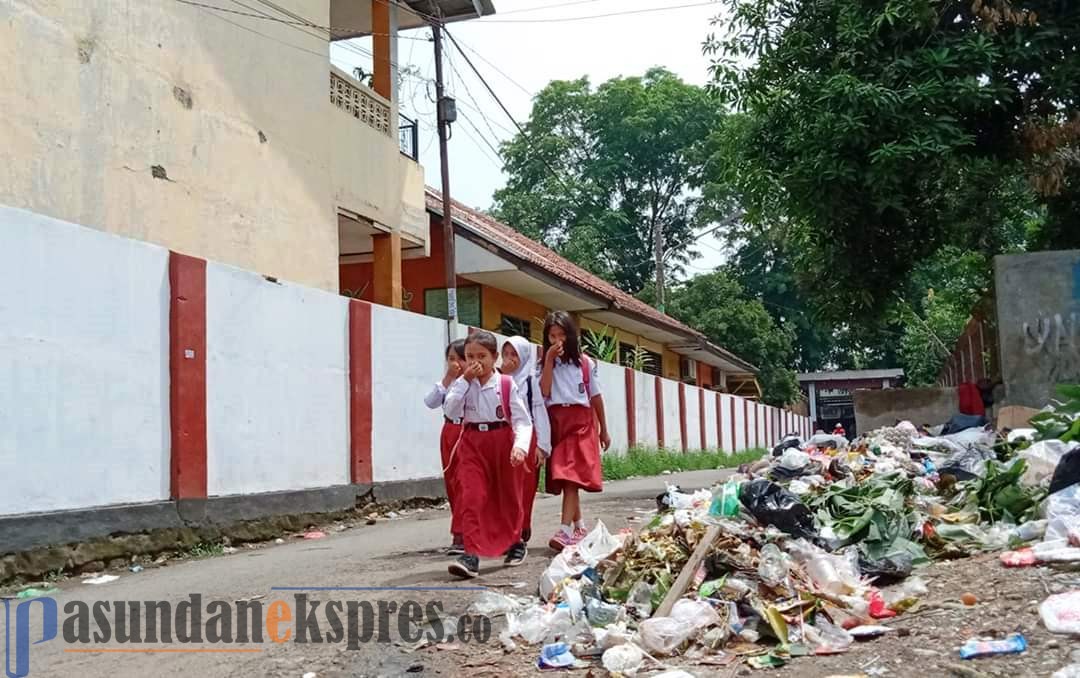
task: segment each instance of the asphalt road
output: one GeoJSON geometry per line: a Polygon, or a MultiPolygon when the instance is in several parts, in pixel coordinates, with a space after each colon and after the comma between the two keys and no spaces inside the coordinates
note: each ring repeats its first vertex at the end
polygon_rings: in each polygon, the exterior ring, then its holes
{"type": "MultiPolygon", "coordinates": [[[[479,675],[464,664],[482,648],[457,641],[442,652],[413,652],[397,632],[402,614],[388,612],[391,602],[400,607],[411,600],[423,607],[440,602],[444,616],[455,619],[482,593],[474,587],[491,586],[501,592],[526,595],[534,591],[539,576],[551,557],[545,542],[558,525],[559,497],[538,497],[534,511],[534,537],[528,561],[520,568],[503,568],[501,561],[483,561],[481,579],[465,582],[449,577],[441,550],[448,542],[449,512],[434,509],[369,526],[363,524],[313,541],[287,537],[287,544],[239,549],[235,554],[152,567],[138,573],[119,572],[120,580],[91,586],[76,578],[64,582],[56,596],[59,625],[55,639],[29,647],[30,676],[62,676],[131,678],[160,675],[211,678],[222,676],[316,676],[479,675]],[[261,596],[263,644],[211,643],[136,644],[116,642],[115,604],[93,606],[100,601],[169,601],[174,620],[178,605],[191,594],[201,594],[204,628],[215,611],[208,608],[210,601],[224,601],[234,639],[240,628],[235,613],[236,601],[261,596]],[[319,605],[313,616],[324,639],[335,632],[325,612],[328,602],[339,601],[343,642],[296,643],[297,620],[283,620],[276,633],[287,642],[273,643],[267,619],[276,600],[287,601],[290,615],[299,613],[298,592],[319,605]],[[376,628],[375,639],[348,647],[348,602],[367,601],[376,611],[380,600],[387,611],[385,628],[376,628]],[[103,628],[94,617],[98,611],[109,621],[110,643],[69,643],[63,638],[80,634],[78,600],[87,603],[85,618],[90,639],[103,628]],[[390,590],[386,587],[421,587],[447,590],[390,590]],[[280,587],[303,588],[307,591],[273,590],[280,587]],[[329,590],[325,587],[348,587],[355,590],[329,590]],[[381,630],[386,641],[377,643],[381,630]]],[[[728,475],[714,470],[608,483],[601,494],[583,496],[586,520],[602,519],[612,532],[625,527],[640,528],[644,512],[655,507],[655,496],[663,491],[665,480],[689,489],[707,486],[728,475]]],[[[39,640],[43,605],[30,605],[31,642],[39,640]]],[[[15,668],[16,633],[5,634],[12,649],[11,668],[15,668]]],[[[493,634],[485,651],[499,644],[493,634]]],[[[15,604],[6,617],[15,623],[15,604]]],[[[140,606],[144,632],[146,607],[140,606]]]]}

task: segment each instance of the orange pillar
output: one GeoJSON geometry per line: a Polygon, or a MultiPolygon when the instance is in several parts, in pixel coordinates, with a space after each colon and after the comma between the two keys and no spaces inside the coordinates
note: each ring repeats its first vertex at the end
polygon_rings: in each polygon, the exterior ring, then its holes
{"type": "Polygon", "coordinates": [[[396,308],[402,308],[401,240],[401,235],[396,232],[373,235],[374,262],[373,269],[373,290],[375,303],[396,308]]]}
{"type": "Polygon", "coordinates": [[[372,12],[373,64],[374,68],[373,79],[373,89],[379,94],[387,99],[392,101],[391,37],[390,4],[389,0],[371,0],[372,12]]]}

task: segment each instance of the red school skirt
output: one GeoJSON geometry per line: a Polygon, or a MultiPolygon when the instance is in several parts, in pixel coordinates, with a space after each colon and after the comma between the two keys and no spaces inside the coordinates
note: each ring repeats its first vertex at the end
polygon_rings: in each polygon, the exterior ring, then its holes
{"type": "Polygon", "coordinates": [[[466,553],[482,557],[500,557],[514,544],[520,540],[522,519],[522,496],[524,465],[515,468],[511,463],[514,434],[511,426],[504,424],[486,432],[467,424],[456,452],[454,477],[458,489],[456,514],[460,514],[460,523],[466,553]]]}
{"type": "Polygon", "coordinates": [[[599,436],[592,408],[584,406],[565,406],[558,405],[547,408],[551,426],[552,454],[548,464],[546,479],[546,491],[551,494],[560,494],[564,486],[575,486],[588,492],[598,492],[602,490],[602,472],[599,436]]]}
{"type": "Polygon", "coordinates": [[[451,465],[451,453],[461,434],[462,425],[444,418],[440,441],[440,449],[444,480],[444,483],[451,512],[451,534],[456,537],[461,534],[459,511],[457,507],[457,489],[454,478],[455,471],[458,466],[456,462],[451,465]]]}

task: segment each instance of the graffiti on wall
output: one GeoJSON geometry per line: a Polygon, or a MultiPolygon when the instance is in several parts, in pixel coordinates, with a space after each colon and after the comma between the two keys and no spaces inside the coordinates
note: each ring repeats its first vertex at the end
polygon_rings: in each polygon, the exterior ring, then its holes
{"type": "Polygon", "coordinates": [[[1038,361],[1046,361],[1051,381],[1060,382],[1066,380],[1080,379],[1080,313],[1072,312],[1067,314],[1059,313],[1038,318],[1034,323],[1023,322],[1022,333],[1025,353],[1029,356],[1037,356],[1038,361]]]}

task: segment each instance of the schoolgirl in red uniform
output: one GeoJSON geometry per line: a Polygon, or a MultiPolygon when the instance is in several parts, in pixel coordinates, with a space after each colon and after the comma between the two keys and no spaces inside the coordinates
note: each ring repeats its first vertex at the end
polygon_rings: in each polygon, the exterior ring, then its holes
{"type": "MultiPolygon", "coordinates": [[[[531,537],[532,513],[537,490],[540,468],[551,453],[550,428],[546,406],[540,388],[537,368],[536,347],[522,336],[511,336],[503,345],[501,371],[512,376],[519,393],[523,397],[532,420],[534,433],[524,468],[523,479],[521,539],[526,545],[531,537]]],[[[518,565],[524,558],[524,551],[520,560],[507,557],[506,565],[518,565]]]]}
{"type": "Polygon", "coordinates": [[[563,494],[561,525],[549,542],[551,549],[558,550],[576,543],[587,534],[580,507],[580,491],[597,492],[602,490],[601,448],[607,449],[610,443],[596,362],[581,354],[578,329],[571,316],[562,310],[547,314],[544,329],[544,361],[540,381],[542,392],[547,402],[551,430],[552,452],[546,476],[546,489],[550,494],[563,494]]]}
{"type": "Polygon", "coordinates": [[[523,560],[525,547],[521,539],[523,467],[533,434],[531,419],[512,377],[498,374],[494,368],[499,349],[496,339],[490,332],[478,331],[468,337],[465,344],[466,366],[463,374],[449,388],[445,402],[445,416],[463,419],[463,431],[451,454],[451,464],[457,465],[453,474],[458,500],[465,553],[448,566],[448,571],[457,577],[470,578],[479,576],[479,557],[502,557],[523,560]]]}
{"type": "MultiPolygon", "coordinates": [[[[461,420],[448,417],[444,414],[444,421],[440,438],[440,449],[445,487],[451,512],[451,530],[452,542],[445,552],[449,555],[461,555],[464,551],[458,513],[455,509],[456,500],[455,493],[456,488],[452,479],[453,470],[450,465],[450,453],[461,434],[461,420]]],[[[452,342],[446,349],[446,371],[442,380],[435,383],[431,390],[424,398],[425,405],[430,409],[437,409],[443,407],[448,389],[454,381],[462,374],[465,361],[465,341],[461,339],[452,342]]]]}

